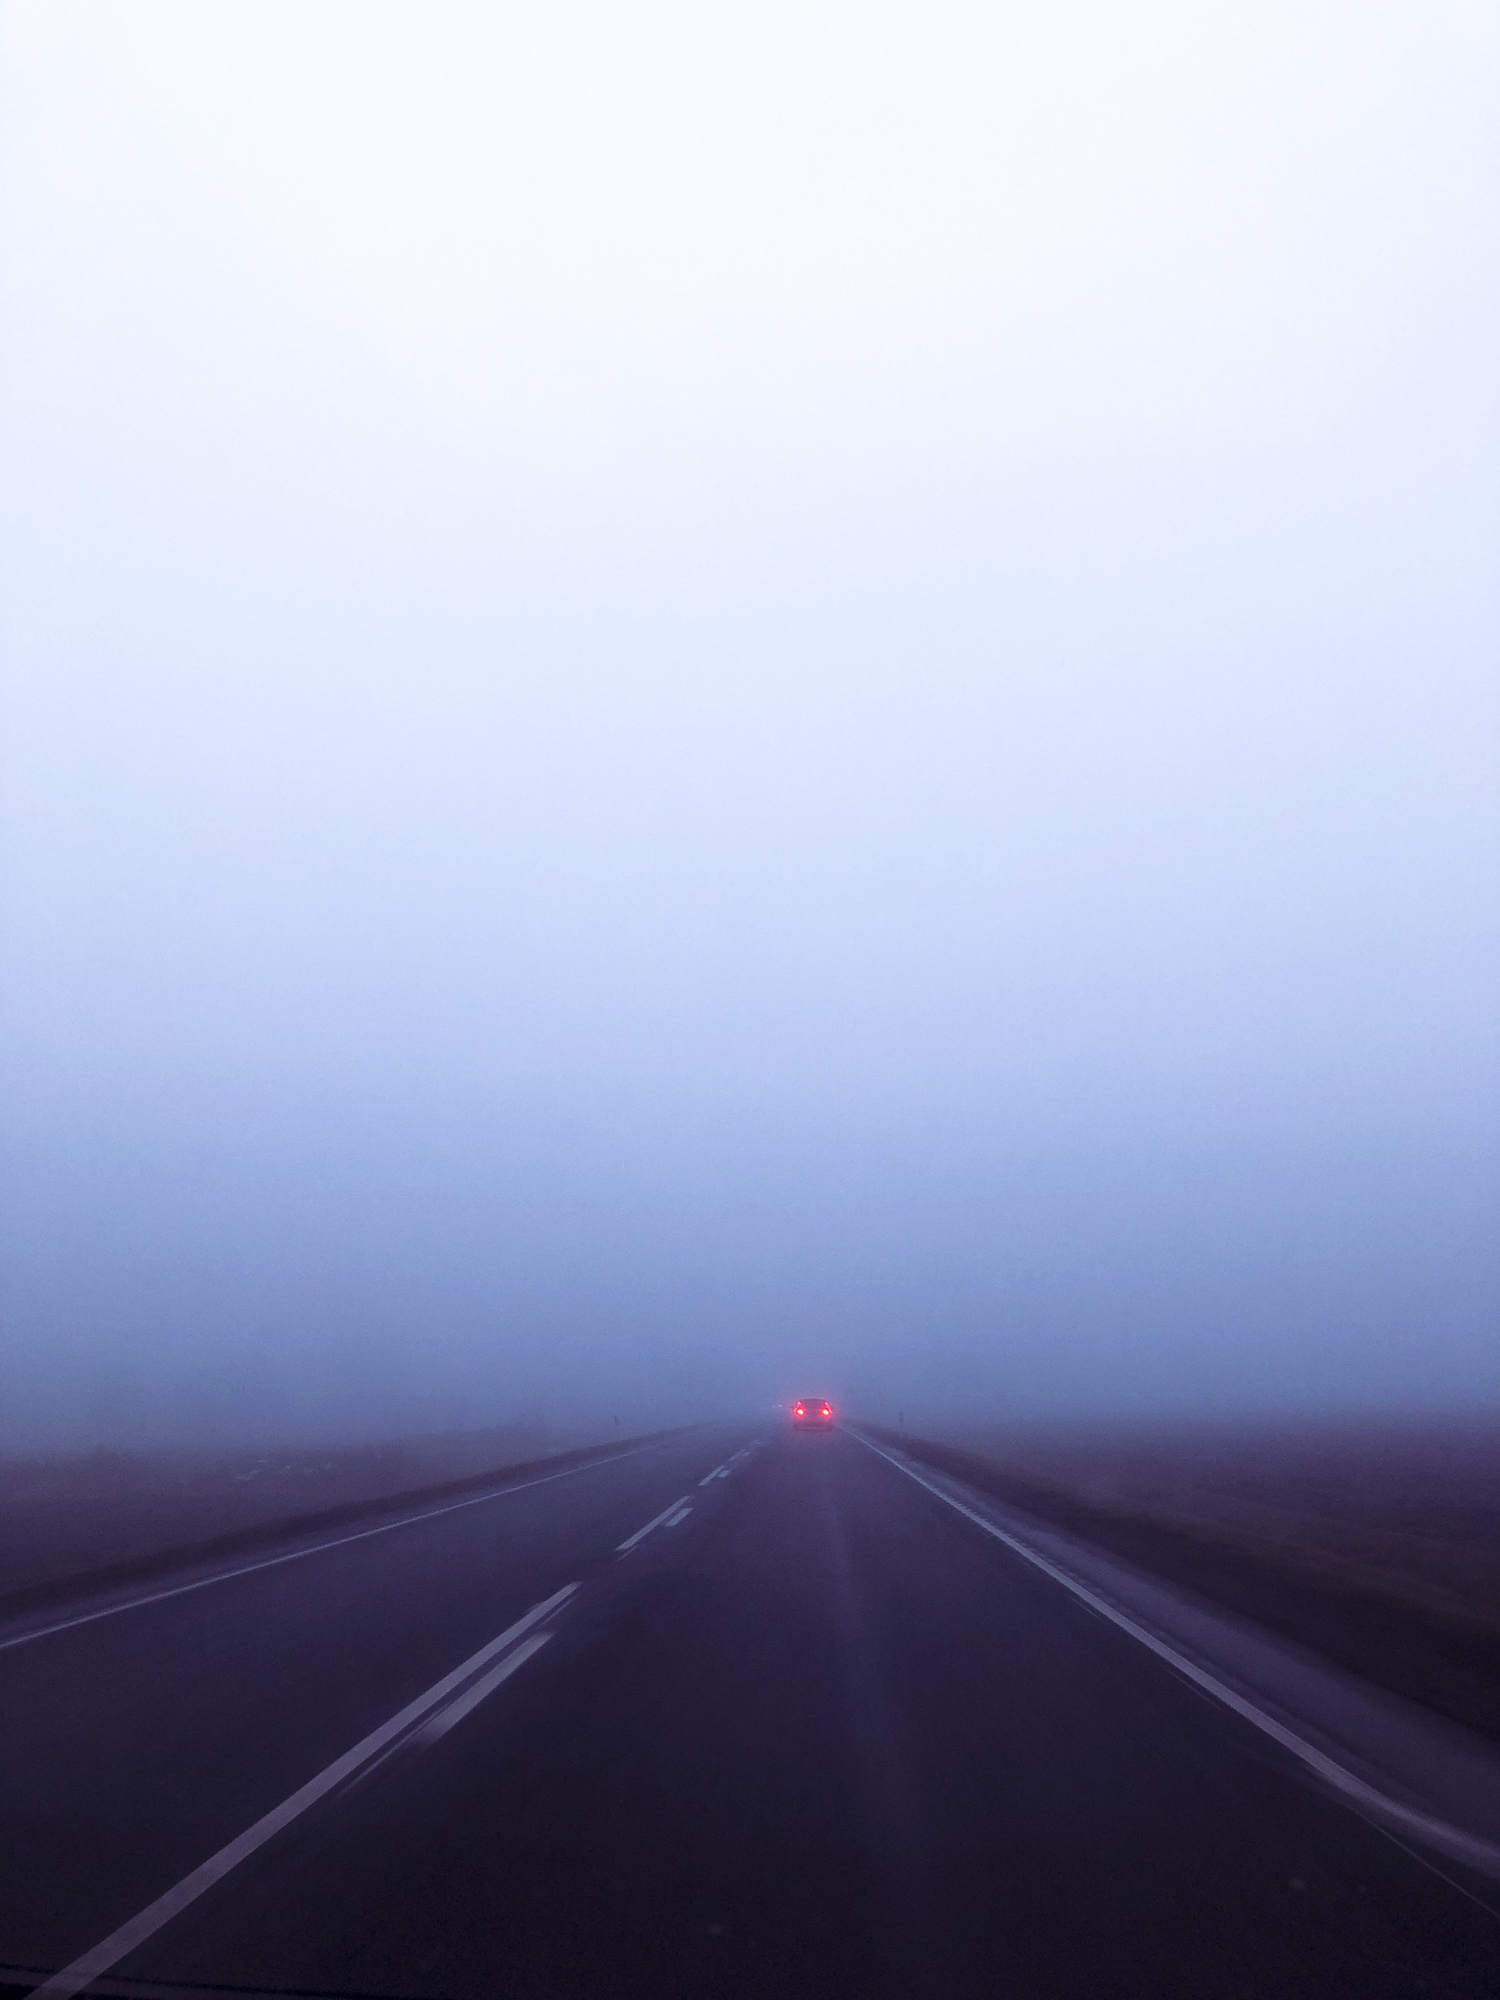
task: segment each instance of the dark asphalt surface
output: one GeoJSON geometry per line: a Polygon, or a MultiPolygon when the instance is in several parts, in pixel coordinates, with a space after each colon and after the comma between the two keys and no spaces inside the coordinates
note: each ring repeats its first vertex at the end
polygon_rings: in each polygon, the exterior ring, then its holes
{"type": "Polygon", "coordinates": [[[1469,1895],[1323,1792],[1275,1746],[844,1432],[792,1437],[775,1429],[723,1479],[697,1483],[756,1433],[719,1427],[675,1436],[632,1456],[0,1652],[0,1958],[17,1993],[94,1946],[543,1599],[576,1582],[543,1647],[437,1740],[413,1739],[320,1800],[129,1954],[95,1990],[139,1994],[221,1991],[511,2000],[916,1995],[1223,2000],[1500,1994],[1500,1922],[1469,1895]],[[685,1494],[693,1512],[617,1557],[615,1546],[685,1494]]]}

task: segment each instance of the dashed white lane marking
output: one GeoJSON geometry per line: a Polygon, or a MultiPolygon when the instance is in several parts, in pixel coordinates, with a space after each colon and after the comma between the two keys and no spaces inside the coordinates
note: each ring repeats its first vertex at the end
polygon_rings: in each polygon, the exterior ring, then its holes
{"type": "Polygon", "coordinates": [[[1500,1847],[1393,1799],[1348,1770],[1058,1566],[852,1429],[862,1444],[1060,1584],[1082,1602],[1148,1648],[1170,1666],[1284,1748],[1338,1792],[1352,1806],[1383,1827],[1395,1826],[1490,1878],[1500,1880],[1500,1847]]]}
{"type": "Polygon", "coordinates": [[[757,1449],[762,1441],[758,1438],[735,1453],[730,1458],[699,1481],[700,1488],[706,1486],[718,1479],[727,1478],[737,1465],[757,1449]]]}
{"type": "Polygon", "coordinates": [[[92,1611],[14,1636],[0,1641],[2,1651],[87,1624],[305,1558],[447,1514],[505,1498],[543,1484],[578,1475],[661,1447],[652,1443],[524,1481],[320,1543],[92,1611]]]}
{"type": "Polygon", "coordinates": [[[670,1519],[680,1520],[691,1507],[691,1500],[685,1496],[672,1503],[655,1518],[617,1546],[617,1553],[622,1555],[630,1552],[648,1535],[655,1529],[668,1523],[670,1519]]]}
{"type": "Polygon", "coordinates": [[[675,1512],[669,1515],[664,1524],[668,1528],[677,1526],[688,1517],[692,1510],[691,1503],[682,1506],[675,1512]]]}
{"type": "Polygon", "coordinates": [[[417,1740],[425,1745],[435,1742],[476,1707],[526,1661],[547,1644],[552,1636],[551,1632],[539,1632],[525,1638],[508,1653],[504,1659],[444,1707],[417,1731],[417,1740]]]}
{"type": "MultiPolygon", "coordinates": [[[[35,1989],[31,2000],[67,2000],[115,1965],[316,1802],[354,1776],[435,1711],[480,1668],[511,1647],[562,1606],[579,1587],[572,1583],[541,1603],[370,1734],[136,1916],[35,1989]]],[[[483,1693],[466,1687],[460,1699],[465,1714],[551,1635],[541,1634],[529,1640],[481,1683],[483,1693]]]]}

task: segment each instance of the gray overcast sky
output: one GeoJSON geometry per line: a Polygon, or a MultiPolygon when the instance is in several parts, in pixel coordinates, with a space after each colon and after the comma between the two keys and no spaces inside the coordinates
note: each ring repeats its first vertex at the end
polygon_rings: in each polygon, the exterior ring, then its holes
{"type": "Polygon", "coordinates": [[[0,9],[7,709],[4,786],[7,1385],[0,1444],[485,1422],[519,1409],[693,1416],[819,1386],[881,1411],[1302,1408],[1500,1398],[1497,686],[1500,6],[1484,1],[771,5],[11,4],[0,9]]]}

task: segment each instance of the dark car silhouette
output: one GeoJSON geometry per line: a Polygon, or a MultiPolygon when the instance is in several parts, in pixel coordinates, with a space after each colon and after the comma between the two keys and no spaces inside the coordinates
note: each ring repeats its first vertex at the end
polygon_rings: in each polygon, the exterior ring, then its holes
{"type": "Polygon", "coordinates": [[[833,1408],[827,1400],[815,1397],[798,1399],[792,1406],[792,1421],[795,1428],[830,1428],[833,1421],[833,1408]]]}

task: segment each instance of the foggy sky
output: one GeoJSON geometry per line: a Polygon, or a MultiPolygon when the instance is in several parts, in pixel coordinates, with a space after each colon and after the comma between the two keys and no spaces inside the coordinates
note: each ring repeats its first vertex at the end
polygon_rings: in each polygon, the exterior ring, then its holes
{"type": "Polygon", "coordinates": [[[6,1364],[0,1446],[484,1424],[523,1409],[649,1425],[833,1392],[871,1415],[1433,1405],[1500,1398],[1497,1103],[1497,65],[1500,7],[1475,0],[1186,9],[1167,4],[609,5],[47,4],[0,11],[6,712],[3,784],[6,1364]]]}

